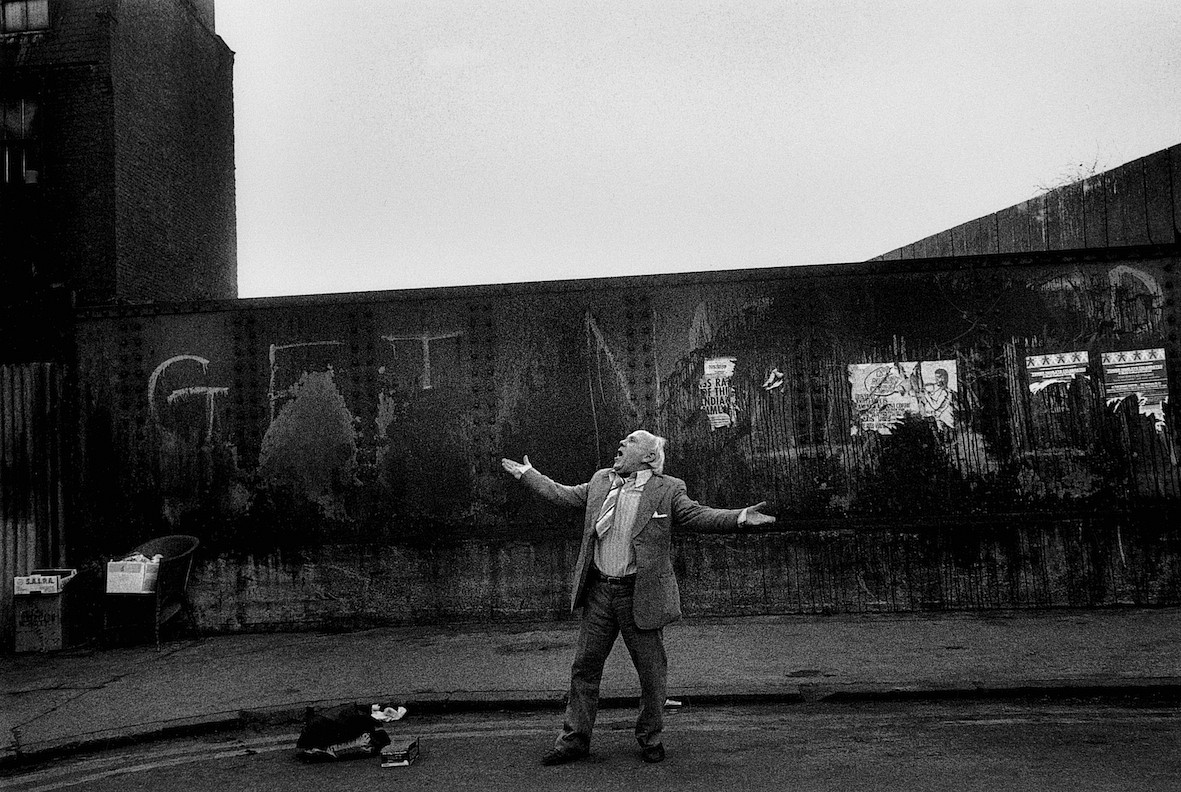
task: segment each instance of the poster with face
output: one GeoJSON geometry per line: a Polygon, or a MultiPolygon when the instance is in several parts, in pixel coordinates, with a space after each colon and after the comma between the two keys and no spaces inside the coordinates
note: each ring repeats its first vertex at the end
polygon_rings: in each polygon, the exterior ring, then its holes
{"type": "Polygon", "coordinates": [[[954,428],[958,385],[956,360],[931,361],[852,364],[848,367],[852,398],[858,421],[852,432],[872,431],[887,435],[908,415],[930,418],[943,428],[954,428]]]}

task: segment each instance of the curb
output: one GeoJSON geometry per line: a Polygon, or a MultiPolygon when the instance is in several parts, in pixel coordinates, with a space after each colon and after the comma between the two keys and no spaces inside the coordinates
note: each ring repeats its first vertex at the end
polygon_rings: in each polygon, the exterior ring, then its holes
{"type": "Polygon", "coordinates": [[[245,722],[240,712],[235,714],[218,714],[210,716],[201,716],[113,729],[56,740],[44,741],[24,749],[11,745],[5,746],[0,757],[0,771],[27,769],[52,760],[83,753],[92,753],[137,744],[234,730],[243,726],[245,722]]]}
{"type": "MultiPolygon", "coordinates": [[[[1147,705],[1181,706],[1181,678],[1168,677],[1121,680],[1032,680],[1000,685],[976,683],[969,687],[945,687],[853,684],[847,685],[801,684],[797,686],[715,692],[673,691],[670,696],[682,703],[668,712],[699,707],[790,705],[1000,701],[1102,702],[1147,705]]],[[[342,698],[260,707],[108,730],[35,744],[22,749],[9,744],[0,755],[0,771],[15,772],[67,756],[103,751],[131,745],[238,730],[244,728],[302,723],[309,707],[320,709],[358,702],[358,698],[342,698]]],[[[462,713],[562,711],[566,692],[550,691],[459,691],[451,693],[429,693],[412,696],[375,696],[377,700],[401,701],[415,714],[442,715],[462,713]]],[[[601,697],[601,709],[635,708],[636,696],[601,697]]]]}

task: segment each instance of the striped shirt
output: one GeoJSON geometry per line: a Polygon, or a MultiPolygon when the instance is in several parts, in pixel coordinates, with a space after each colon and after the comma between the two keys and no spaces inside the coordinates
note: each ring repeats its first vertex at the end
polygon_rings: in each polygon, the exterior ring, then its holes
{"type": "MultiPolygon", "coordinates": [[[[616,503],[613,527],[596,541],[594,557],[595,565],[600,572],[609,576],[623,576],[635,573],[636,569],[631,530],[636,516],[636,511],[645,485],[654,473],[651,469],[644,469],[626,479],[616,503]]],[[[619,477],[612,472],[612,485],[618,482],[619,477]]]]}

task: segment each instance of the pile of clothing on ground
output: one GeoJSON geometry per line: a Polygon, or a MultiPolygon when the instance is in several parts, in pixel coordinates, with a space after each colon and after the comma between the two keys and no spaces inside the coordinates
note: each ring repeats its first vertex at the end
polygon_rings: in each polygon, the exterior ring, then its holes
{"type": "Polygon", "coordinates": [[[319,712],[310,706],[305,713],[305,722],[296,746],[298,758],[309,760],[333,760],[358,756],[377,756],[383,747],[390,745],[391,739],[382,726],[403,718],[408,710],[403,706],[346,704],[319,712]]]}

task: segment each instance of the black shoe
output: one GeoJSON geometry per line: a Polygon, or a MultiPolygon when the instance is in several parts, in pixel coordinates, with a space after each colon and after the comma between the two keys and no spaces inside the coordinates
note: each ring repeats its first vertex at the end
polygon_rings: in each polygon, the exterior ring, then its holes
{"type": "Polygon", "coordinates": [[[666,755],[663,744],[657,744],[657,745],[645,747],[641,753],[641,757],[644,762],[651,763],[657,763],[663,761],[666,755]]]}
{"type": "Polygon", "coordinates": [[[553,748],[542,757],[541,764],[548,766],[559,765],[575,761],[583,758],[588,755],[588,751],[553,748]]]}

